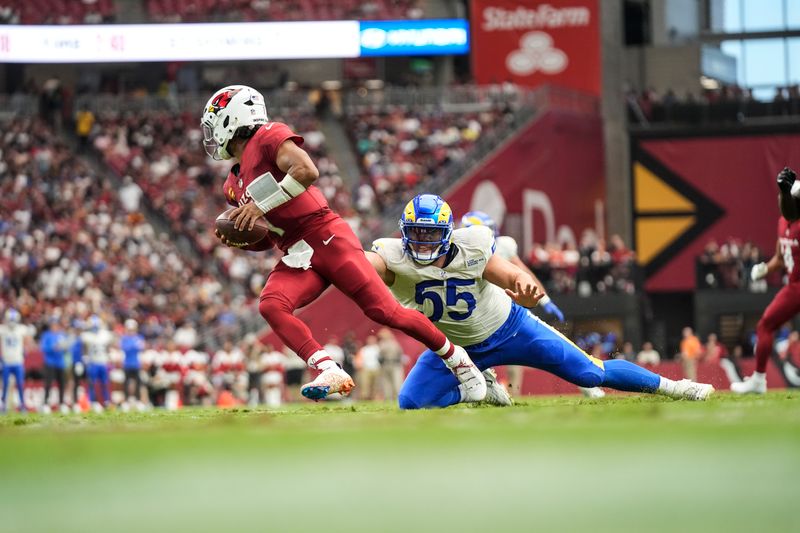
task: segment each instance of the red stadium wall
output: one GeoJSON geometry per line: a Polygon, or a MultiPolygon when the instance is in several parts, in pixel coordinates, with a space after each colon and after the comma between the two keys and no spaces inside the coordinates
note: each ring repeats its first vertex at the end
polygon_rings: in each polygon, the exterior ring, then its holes
{"type": "MultiPolygon", "coordinates": [[[[525,239],[538,241],[575,238],[585,228],[598,226],[598,214],[602,215],[605,190],[603,171],[602,129],[599,118],[563,112],[550,111],[544,114],[495,151],[484,164],[455,184],[445,196],[453,208],[456,220],[469,209],[481,209],[491,213],[499,222],[513,220],[519,231],[521,254],[525,239]]],[[[360,340],[380,327],[366,318],[357,306],[338,290],[330,289],[315,302],[298,312],[298,316],[307,323],[315,337],[324,344],[332,335],[341,339],[344,332],[353,331],[360,340]]],[[[423,349],[420,344],[399,334],[407,354],[416,357],[423,349]]],[[[282,344],[274,333],[270,331],[264,340],[278,346],[282,344]]]]}
{"type": "Polygon", "coordinates": [[[705,137],[643,139],[632,142],[632,171],[634,206],[635,245],[648,275],[646,289],[652,291],[686,291],[695,289],[695,259],[710,240],[724,241],[730,238],[754,241],[767,255],[773,252],[777,236],[777,221],[779,216],[775,178],[778,171],[785,166],[800,167],[800,134],[742,135],[705,137]],[[674,193],[676,198],[671,204],[669,200],[660,208],[647,195],[659,195],[663,199],[674,193]]]}

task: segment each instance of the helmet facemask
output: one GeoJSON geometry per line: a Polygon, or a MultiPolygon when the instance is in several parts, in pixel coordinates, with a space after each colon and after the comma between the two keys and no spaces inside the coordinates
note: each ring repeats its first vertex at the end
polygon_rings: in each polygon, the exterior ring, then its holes
{"type": "Polygon", "coordinates": [[[412,258],[417,263],[426,265],[434,262],[449,252],[452,227],[445,225],[417,223],[401,223],[401,231],[404,249],[412,258]]]}

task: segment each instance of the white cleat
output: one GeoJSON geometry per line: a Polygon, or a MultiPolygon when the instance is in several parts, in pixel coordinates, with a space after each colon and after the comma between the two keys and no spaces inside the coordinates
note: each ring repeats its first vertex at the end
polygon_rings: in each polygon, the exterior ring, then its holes
{"type": "Polygon", "coordinates": [[[705,384],[694,382],[688,379],[683,379],[673,383],[674,387],[672,391],[668,392],[667,395],[675,399],[684,399],[692,401],[705,401],[715,390],[713,386],[709,384],[705,384]]]}
{"type": "Polygon", "coordinates": [[[353,378],[339,367],[337,366],[323,371],[311,382],[303,385],[301,392],[304,397],[317,401],[324,399],[330,394],[339,393],[344,396],[347,396],[355,386],[353,378]]]}
{"type": "Polygon", "coordinates": [[[767,390],[766,376],[755,373],[754,374],[745,378],[744,381],[732,383],[730,388],[734,393],[741,394],[765,394],[767,390]]]}
{"type": "Polygon", "coordinates": [[[102,413],[104,410],[103,406],[98,402],[94,402],[91,404],[91,408],[94,413],[102,413]]]}
{"type": "Polygon", "coordinates": [[[490,405],[505,406],[510,406],[514,403],[510,395],[506,389],[501,383],[497,381],[497,377],[496,372],[490,368],[482,372],[486,382],[487,392],[484,401],[490,405]]]}
{"type": "Polygon", "coordinates": [[[41,408],[41,413],[47,415],[51,414],[51,408],[48,404],[44,404],[41,408]]]}
{"type": "Polygon", "coordinates": [[[587,388],[585,387],[578,387],[584,397],[591,399],[597,399],[605,397],[606,395],[605,391],[598,387],[587,388]]]}
{"type": "Polygon", "coordinates": [[[487,395],[487,385],[485,377],[482,373],[475,365],[465,350],[459,346],[454,346],[455,350],[452,356],[443,360],[446,365],[461,384],[459,388],[462,393],[462,401],[467,402],[478,402],[484,400],[487,395]]]}

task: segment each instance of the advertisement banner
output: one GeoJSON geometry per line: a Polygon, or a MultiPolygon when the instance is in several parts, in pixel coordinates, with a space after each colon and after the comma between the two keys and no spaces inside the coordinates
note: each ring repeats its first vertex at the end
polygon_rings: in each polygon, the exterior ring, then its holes
{"type": "Polygon", "coordinates": [[[723,136],[690,136],[634,140],[631,149],[631,166],[634,242],[638,257],[647,277],[646,289],[650,291],[690,291],[695,289],[695,261],[710,240],[721,244],[731,239],[743,242],[752,241],[769,259],[776,247],[778,216],[776,175],[785,166],[800,167],[800,134],[740,134],[723,136]]]}
{"type": "Polygon", "coordinates": [[[601,88],[601,66],[598,0],[471,0],[472,49],[473,71],[477,83],[482,84],[511,82],[531,87],[547,84],[567,87],[599,96],[601,88]]]}
{"type": "Polygon", "coordinates": [[[60,26],[0,26],[0,62],[19,63],[49,63],[242,60],[275,59],[350,58],[374,56],[464,54],[469,52],[469,23],[463,19],[432,20],[377,21],[321,21],[177,24],[64,25],[60,26]]]}

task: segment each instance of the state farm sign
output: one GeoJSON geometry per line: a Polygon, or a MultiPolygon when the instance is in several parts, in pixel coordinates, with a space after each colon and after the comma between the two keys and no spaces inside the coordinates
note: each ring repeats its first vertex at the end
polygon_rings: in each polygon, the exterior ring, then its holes
{"type": "Polygon", "coordinates": [[[508,81],[532,87],[544,84],[559,85],[599,95],[601,66],[600,62],[598,9],[597,0],[553,0],[546,2],[511,0],[472,0],[473,70],[477,83],[500,83],[508,81]]]}

